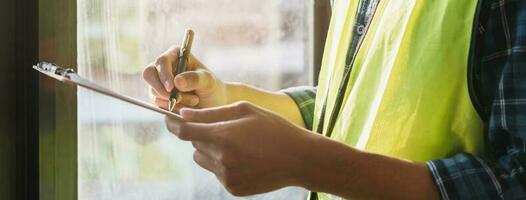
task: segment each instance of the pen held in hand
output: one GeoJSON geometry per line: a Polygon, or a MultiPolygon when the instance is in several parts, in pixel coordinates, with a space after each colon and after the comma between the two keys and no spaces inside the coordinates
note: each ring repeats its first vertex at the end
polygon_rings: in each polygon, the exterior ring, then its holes
{"type": "MultiPolygon", "coordinates": [[[[177,65],[173,70],[174,77],[181,73],[182,73],[187,70],[186,69],[189,59],[194,36],[194,32],[190,29],[186,29],[185,32],[182,45],[180,48],[179,56],[178,57],[177,65]]],[[[173,111],[176,105],[176,104],[180,102],[182,97],[176,87],[174,87],[171,92],[168,104],[169,111],[173,111]]]]}

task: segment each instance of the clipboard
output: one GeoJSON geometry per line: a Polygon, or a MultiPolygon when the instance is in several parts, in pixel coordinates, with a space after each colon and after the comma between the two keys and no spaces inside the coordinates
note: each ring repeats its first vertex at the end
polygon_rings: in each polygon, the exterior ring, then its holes
{"type": "Polygon", "coordinates": [[[158,107],[158,106],[127,96],[120,94],[86,79],[77,74],[73,69],[63,68],[51,63],[44,62],[40,62],[32,67],[39,72],[55,79],[62,82],[82,87],[110,97],[112,97],[131,104],[165,115],[169,117],[177,120],[183,122],[184,120],[181,116],[171,112],[158,107]]]}

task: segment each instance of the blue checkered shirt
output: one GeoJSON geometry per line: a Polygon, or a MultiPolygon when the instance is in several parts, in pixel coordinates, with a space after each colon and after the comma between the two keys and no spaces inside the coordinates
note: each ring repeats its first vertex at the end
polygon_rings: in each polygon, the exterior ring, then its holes
{"type": "MultiPolygon", "coordinates": [[[[486,144],[490,151],[489,156],[475,155],[463,152],[444,159],[428,161],[427,166],[431,173],[442,199],[526,199],[526,49],[526,0],[482,0],[479,7],[475,26],[470,58],[473,67],[470,71],[470,77],[472,90],[471,94],[473,102],[479,113],[486,123],[485,132],[472,134],[486,134],[486,144]]],[[[312,129],[312,125],[316,91],[316,87],[300,87],[283,90],[294,99],[300,109],[307,128],[312,129]]]]}

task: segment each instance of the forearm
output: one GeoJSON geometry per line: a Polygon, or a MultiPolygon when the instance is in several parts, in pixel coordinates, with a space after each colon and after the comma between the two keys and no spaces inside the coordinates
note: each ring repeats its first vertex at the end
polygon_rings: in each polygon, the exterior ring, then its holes
{"type": "Polygon", "coordinates": [[[297,125],[303,127],[305,127],[301,114],[295,102],[287,95],[281,92],[276,92],[268,91],[249,86],[245,84],[229,82],[230,83],[225,83],[226,87],[227,97],[227,104],[233,103],[239,101],[247,101],[259,106],[277,113],[297,125]]]}
{"type": "Polygon", "coordinates": [[[303,173],[306,178],[303,182],[308,190],[324,192],[334,194],[345,198],[360,199],[438,199],[438,192],[432,180],[430,173],[425,165],[375,154],[360,151],[343,144],[319,136],[313,135],[313,142],[309,148],[312,155],[307,155],[306,159],[310,163],[303,173]]]}

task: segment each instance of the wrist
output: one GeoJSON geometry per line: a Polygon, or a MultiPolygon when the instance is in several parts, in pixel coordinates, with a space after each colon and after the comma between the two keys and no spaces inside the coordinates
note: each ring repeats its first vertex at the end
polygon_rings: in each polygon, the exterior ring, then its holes
{"type": "Polygon", "coordinates": [[[239,96],[239,95],[243,93],[243,90],[244,84],[236,82],[223,82],[225,97],[225,104],[229,104],[240,101],[245,100],[239,96]]]}
{"type": "Polygon", "coordinates": [[[331,193],[337,193],[334,186],[347,187],[353,178],[352,174],[354,165],[352,161],[360,152],[344,144],[343,144],[317,134],[309,134],[308,140],[309,147],[304,156],[305,164],[301,172],[301,181],[300,186],[305,188],[311,191],[315,191],[331,193]]]}

